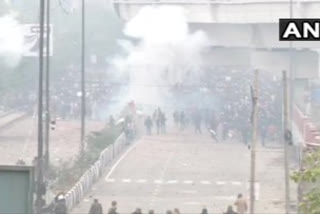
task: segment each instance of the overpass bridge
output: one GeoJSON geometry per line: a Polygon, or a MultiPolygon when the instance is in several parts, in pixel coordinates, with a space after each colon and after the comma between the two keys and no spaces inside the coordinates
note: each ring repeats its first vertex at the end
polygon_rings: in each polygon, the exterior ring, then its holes
{"type": "MultiPolygon", "coordinates": [[[[283,69],[289,70],[290,65],[289,54],[288,50],[290,46],[289,42],[280,42],[278,38],[278,24],[279,18],[290,18],[290,0],[187,0],[114,0],[113,4],[116,11],[123,20],[128,21],[135,17],[143,7],[149,6],[153,7],[164,6],[177,6],[182,8],[186,11],[186,15],[191,31],[195,31],[199,30],[203,31],[208,35],[212,49],[212,57],[220,60],[211,60],[219,65],[247,65],[259,68],[263,70],[268,70],[279,71],[283,69]],[[230,62],[230,58],[235,59],[230,62]]],[[[292,65],[296,78],[303,79],[317,78],[319,73],[319,56],[318,49],[320,46],[320,41],[314,42],[292,42],[293,56],[292,65]]],[[[317,18],[320,7],[320,0],[292,0],[292,17],[297,18],[317,18]]]]}

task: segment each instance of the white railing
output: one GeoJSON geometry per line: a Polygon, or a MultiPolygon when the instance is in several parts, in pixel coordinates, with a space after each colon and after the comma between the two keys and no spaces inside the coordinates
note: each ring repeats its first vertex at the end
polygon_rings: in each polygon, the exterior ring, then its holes
{"type": "Polygon", "coordinates": [[[66,204],[69,211],[82,200],[86,193],[90,191],[92,187],[99,179],[103,175],[105,171],[107,166],[110,165],[113,160],[118,157],[119,154],[124,151],[124,150],[128,145],[125,135],[121,134],[114,143],[109,146],[103,151],[101,153],[98,160],[86,171],[75,185],[67,192],[65,196],[66,204]]]}

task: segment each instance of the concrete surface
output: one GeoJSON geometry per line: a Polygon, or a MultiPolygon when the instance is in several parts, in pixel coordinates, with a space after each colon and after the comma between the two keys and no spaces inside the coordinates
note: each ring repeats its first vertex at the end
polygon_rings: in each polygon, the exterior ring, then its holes
{"type": "MultiPolygon", "coordinates": [[[[210,213],[221,213],[225,211],[227,206],[233,204],[238,193],[243,193],[247,198],[249,193],[248,185],[250,164],[250,149],[235,140],[217,144],[207,135],[196,135],[189,133],[182,133],[178,132],[160,136],[147,136],[142,138],[129,152],[124,154],[109,173],[95,185],[91,193],[73,210],[73,214],[87,213],[93,198],[98,198],[106,213],[112,200],[118,201],[118,213],[132,213],[136,207],[142,208],[143,213],[147,213],[148,209],[154,209],[156,213],[165,213],[167,209],[179,208],[182,213],[200,213],[202,208],[206,206],[210,213]]],[[[265,149],[258,145],[257,158],[257,171],[256,194],[259,199],[256,203],[256,213],[274,214],[284,213],[284,205],[283,201],[284,195],[283,153],[280,145],[274,144],[265,149]]]]}

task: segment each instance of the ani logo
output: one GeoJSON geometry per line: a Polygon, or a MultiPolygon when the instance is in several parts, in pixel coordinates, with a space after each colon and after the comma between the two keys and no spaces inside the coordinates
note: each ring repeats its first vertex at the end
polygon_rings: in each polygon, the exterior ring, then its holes
{"type": "Polygon", "coordinates": [[[282,41],[316,41],[320,40],[320,19],[280,19],[279,22],[279,40],[282,41]]]}

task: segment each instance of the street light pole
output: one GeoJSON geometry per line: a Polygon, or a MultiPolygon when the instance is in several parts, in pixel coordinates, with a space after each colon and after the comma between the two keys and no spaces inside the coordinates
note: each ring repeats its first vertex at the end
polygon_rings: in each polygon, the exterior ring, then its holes
{"type": "Polygon", "coordinates": [[[81,157],[82,157],[84,153],[85,143],[85,131],[86,125],[85,121],[86,115],[86,99],[85,80],[85,0],[82,0],[82,28],[81,55],[81,138],[80,153],[81,157]]]}
{"type": "Polygon", "coordinates": [[[258,70],[254,70],[254,85],[252,89],[251,87],[253,107],[252,112],[252,135],[251,156],[251,166],[250,193],[250,214],[254,214],[255,212],[255,184],[256,180],[255,178],[256,158],[257,129],[258,108],[258,73],[259,75],[258,70]]]}
{"type": "Polygon", "coordinates": [[[49,154],[50,136],[50,44],[51,40],[50,35],[51,31],[50,22],[50,0],[47,0],[46,11],[47,11],[46,22],[46,30],[47,40],[46,49],[47,53],[46,57],[46,76],[45,80],[46,84],[45,95],[46,99],[45,106],[46,117],[45,126],[45,164],[47,171],[50,164],[50,152],[49,154]]]}
{"type": "Polygon", "coordinates": [[[36,210],[37,214],[41,214],[42,212],[42,200],[43,191],[42,193],[43,187],[43,73],[44,63],[43,59],[44,55],[43,51],[44,41],[44,28],[45,8],[45,4],[44,0],[40,0],[40,29],[39,52],[39,69],[38,102],[38,145],[37,172],[37,181],[36,185],[37,189],[36,194],[36,210]]]}
{"type": "Polygon", "coordinates": [[[289,143],[287,138],[286,135],[289,130],[288,127],[288,100],[287,73],[286,71],[283,71],[283,133],[284,153],[284,162],[285,182],[285,206],[286,214],[290,214],[290,186],[289,179],[288,152],[288,145],[289,143]]]}

